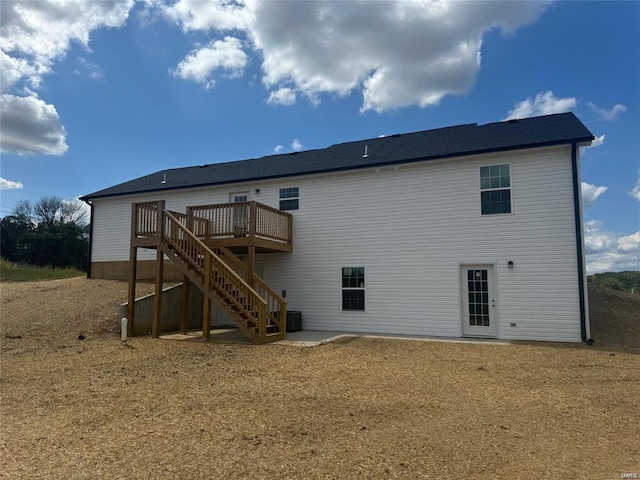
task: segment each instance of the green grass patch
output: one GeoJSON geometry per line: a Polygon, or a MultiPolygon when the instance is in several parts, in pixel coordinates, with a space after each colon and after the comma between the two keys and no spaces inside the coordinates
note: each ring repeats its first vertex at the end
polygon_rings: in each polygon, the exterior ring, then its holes
{"type": "Polygon", "coordinates": [[[72,268],[58,268],[42,267],[20,264],[16,264],[5,259],[0,259],[0,282],[19,282],[30,281],[51,280],[85,276],[85,272],[72,268]]]}

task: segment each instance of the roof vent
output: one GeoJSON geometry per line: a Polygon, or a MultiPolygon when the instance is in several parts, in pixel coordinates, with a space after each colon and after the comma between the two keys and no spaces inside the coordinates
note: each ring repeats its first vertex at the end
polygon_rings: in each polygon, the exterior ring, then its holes
{"type": "Polygon", "coordinates": [[[393,138],[397,138],[402,136],[402,134],[394,134],[390,136],[393,138]]]}
{"type": "Polygon", "coordinates": [[[166,177],[166,173],[164,173],[163,180],[162,179],[161,184],[164,184],[162,185],[166,184],[167,180],[166,177]]]}
{"type": "Polygon", "coordinates": [[[299,153],[296,151],[289,153],[290,157],[292,155],[296,155],[299,153]]]}
{"type": "Polygon", "coordinates": [[[363,153],[362,158],[367,158],[369,156],[368,153],[368,145],[365,145],[364,148],[364,155],[363,153]]]}

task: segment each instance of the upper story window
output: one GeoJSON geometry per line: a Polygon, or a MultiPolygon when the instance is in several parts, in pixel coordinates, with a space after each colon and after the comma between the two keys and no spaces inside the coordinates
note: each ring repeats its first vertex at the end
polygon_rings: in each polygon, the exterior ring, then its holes
{"type": "Polygon", "coordinates": [[[510,164],[503,164],[501,165],[496,165],[480,167],[481,215],[504,214],[511,213],[511,199],[510,164]]]}
{"type": "Polygon", "coordinates": [[[279,210],[299,210],[299,187],[289,187],[287,188],[283,188],[279,190],[279,210]]]}
{"type": "Polygon", "coordinates": [[[342,267],[342,311],[365,311],[365,267],[342,267]]]}

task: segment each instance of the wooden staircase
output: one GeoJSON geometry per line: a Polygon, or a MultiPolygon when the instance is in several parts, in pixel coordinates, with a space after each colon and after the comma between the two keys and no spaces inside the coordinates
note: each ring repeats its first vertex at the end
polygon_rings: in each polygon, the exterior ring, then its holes
{"type": "MultiPolygon", "coordinates": [[[[286,334],[286,302],[233,253],[224,247],[210,247],[197,237],[189,227],[184,214],[169,211],[164,208],[164,202],[153,202],[154,207],[151,216],[148,209],[142,217],[156,241],[154,246],[158,251],[159,260],[164,254],[170,259],[181,274],[203,292],[205,301],[209,300],[225,311],[241,330],[255,345],[284,339],[286,334]]],[[[210,310],[206,307],[203,319],[203,336],[208,340],[210,310]]],[[[137,206],[147,204],[134,204],[134,211],[137,206]]]]}

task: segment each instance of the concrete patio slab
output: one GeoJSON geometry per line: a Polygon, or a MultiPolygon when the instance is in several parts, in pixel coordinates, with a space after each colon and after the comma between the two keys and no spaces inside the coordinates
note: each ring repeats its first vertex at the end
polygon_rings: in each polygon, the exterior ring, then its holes
{"type": "Polygon", "coordinates": [[[361,332],[310,331],[303,330],[298,332],[288,333],[286,339],[273,343],[283,345],[312,346],[332,342],[342,338],[357,337],[416,341],[464,343],[486,344],[495,345],[507,345],[511,342],[504,340],[477,338],[439,337],[417,336],[413,336],[390,334],[373,334],[361,332]]]}
{"type": "MultiPolygon", "coordinates": [[[[303,330],[301,331],[287,333],[287,339],[272,343],[276,345],[285,345],[303,347],[315,346],[336,341],[340,339],[357,337],[401,340],[435,342],[467,343],[497,345],[509,345],[510,341],[492,339],[414,336],[387,334],[373,334],[357,332],[315,331],[303,330]]],[[[209,343],[236,344],[252,344],[239,329],[234,328],[211,329],[209,343]]],[[[191,330],[185,335],[175,332],[160,335],[160,338],[166,340],[199,341],[203,341],[201,330],[191,330]]]]}

